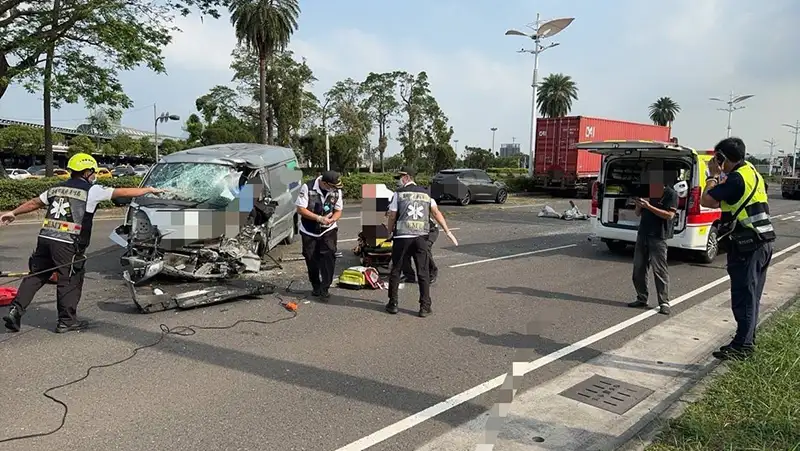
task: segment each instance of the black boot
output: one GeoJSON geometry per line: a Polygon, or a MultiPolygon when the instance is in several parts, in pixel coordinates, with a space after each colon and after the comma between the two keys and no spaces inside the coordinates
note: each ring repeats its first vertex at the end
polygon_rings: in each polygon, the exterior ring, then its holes
{"type": "Polygon", "coordinates": [[[23,314],[21,309],[17,306],[12,306],[7,315],[3,317],[5,323],[5,327],[12,332],[19,332],[21,325],[21,318],[23,314]]]}
{"type": "Polygon", "coordinates": [[[423,318],[428,316],[432,314],[433,313],[431,308],[430,305],[424,306],[426,305],[421,305],[420,308],[418,316],[423,318]]]}
{"type": "Polygon", "coordinates": [[[64,333],[72,331],[76,331],[84,329],[88,326],[88,322],[84,321],[75,321],[74,323],[68,324],[59,321],[55,329],[55,333],[64,333]]]}
{"type": "Polygon", "coordinates": [[[388,313],[392,314],[396,314],[399,312],[398,305],[397,301],[389,301],[386,306],[385,309],[388,313]]]}

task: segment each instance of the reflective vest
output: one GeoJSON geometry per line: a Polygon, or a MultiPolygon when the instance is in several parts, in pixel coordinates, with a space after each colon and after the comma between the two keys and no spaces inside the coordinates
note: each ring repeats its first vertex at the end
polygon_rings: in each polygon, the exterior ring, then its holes
{"type": "MultiPolygon", "coordinates": [[[[317,215],[325,216],[333,212],[336,204],[338,202],[339,190],[335,190],[334,192],[330,192],[326,195],[321,195],[315,188],[321,178],[319,176],[317,179],[307,182],[306,185],[308,189],[308,204],[307,209],[311,212],[317,215]]],[[[311,234],[318,235],[322,233],[331,226],[324,226],[318,222],[301,217],[301,221],[304,229],[311,234]]]]}
{"type": "Polygon", "coordinates": [[[397,197],[397,218],[395,227],[394,236],[424,236],[430,234],[430,220],[431,198],[427,189],[414,184],[410,184],[402,188],[397,189],[395,193],[397,197]]]}
{"type": "Polygon", "coordinates": [[[773,241],[776,237],[769,213],[768,197],[763,180],[753,165],[749,162],[745,162],[733,171],[740,174],[744,181],[745,189],[742,197],[734,204],[729,204],[724,201],[720,201],[720,208],[726,217],[737,221],[737,226],[744,227],[755,232],[762,241],[773,241]],[[733,215],[747,199],[755,186],[757,186],[756,190],[751,199],[739,213],[735,219],[733,215]]]}
{"type": "Polygon", "coordinates": [[[86,213],[87,200],[92,184],[83,179],[69,179],[47,190],[48,203],[44,221],[39,233],[39,237],[68,243],[75,243],[84,247],[88,246],[90,238],[93,213],[86,213]]]}

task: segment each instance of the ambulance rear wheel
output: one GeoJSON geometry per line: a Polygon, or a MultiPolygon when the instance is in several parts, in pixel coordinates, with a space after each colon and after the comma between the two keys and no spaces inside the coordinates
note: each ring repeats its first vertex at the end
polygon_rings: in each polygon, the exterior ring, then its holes
{"type": "Polygon", "coordinates": [[[717,226],[711,226],[709,232],[707,242],[706,250],[699,253],[699,259],[701,263],[709,264],[713,262],[717,256],[719,252],[718,231],[717,226]]]}
{"type": "Polygon", "coordinates": [[[606,241],[606,244],[610,252],[617,254],[623,254],[627,249],[628,244],[623,241],[606,241]]]}

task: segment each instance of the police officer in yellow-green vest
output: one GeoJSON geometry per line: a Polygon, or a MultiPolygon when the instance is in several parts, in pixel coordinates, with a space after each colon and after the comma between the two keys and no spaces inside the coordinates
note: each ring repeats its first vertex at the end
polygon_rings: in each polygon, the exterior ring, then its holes
{"type": "Polygon", "coordinates": [[[71,177],[21,205],[14,210],[0,214],[0,224],[5,225],[13,222],[17,215],[28,213],[41,208],[46,208],[43,224],[38,234],[37,245],[29,260],[30,276],[23,279],[9,313],[3,318],[6,328],[13,332],[19,332],[21,325],[21,318],[36,294],[49,279],[54,270],[58,273],[56,294],[58,322],[54,332],[61,333],[82,329],[87,323],[77,319],[76,315],[84,280],[85,249],[89,247],[94,213],[100,202],[122,197],[137,197],[152,193],[160,193],[164,190],[153,188],[113,188],[95,184],[98,165],[93,156],[83,153],[78,153],[70,158],[67,164],[71,177]]]}
{"type": "Polygon", "coordinates": [[[760,302],[773,252],[773,241],[777,238],[770,219],[767,191],[763,178],[752,164],[745,160],[746,145],[740,138],[732,137],[721,141],[714,147],[715,157],[709,164],[709,171],[705,189],[701,199],[701,205],[710,208],[719,208],[723,211],[719,233],[723,246],[727,248],[727,269],[731,282],[731,305],[737,328],[733,341],[712,354],[719,359],[741,359],[750,356],[754,350],[760,302]]]}

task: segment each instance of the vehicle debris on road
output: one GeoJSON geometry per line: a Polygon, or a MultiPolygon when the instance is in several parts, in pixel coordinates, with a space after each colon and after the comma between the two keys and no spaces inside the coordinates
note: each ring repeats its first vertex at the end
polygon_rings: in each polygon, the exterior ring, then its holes
{"type": "Polygon", "coordinates": [[[570,208],[564,211],[564,213],[558,214],[552,207],[545,205],[539,213],[537,217],[553,218],[567,220],[589,220],[589,215],[581,212],[574,202],[570,200],[570,208]]]}

